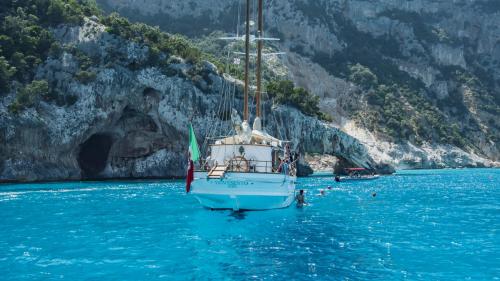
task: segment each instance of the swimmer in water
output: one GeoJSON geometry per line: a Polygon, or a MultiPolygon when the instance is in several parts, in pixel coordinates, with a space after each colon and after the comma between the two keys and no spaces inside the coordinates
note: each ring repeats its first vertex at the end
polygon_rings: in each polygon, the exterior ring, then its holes
{"type": "Polygon", "coordinates": [[[321,192],[315,196],[324,196],[325,194],[325,190],[323,189],[318,190],[321,192]]]}
{"type": "Polygon", "coordinates": [[[305,203],[305,199],[304,190],[302,189],[298,192],[300,193],[296,195],[297,207],[303,207],[305,203]]]}
{"type": "Polygon", "coordinates": [[[376,197],[377,194],[374,192],[372,193],[372,197],[376,197]]]}

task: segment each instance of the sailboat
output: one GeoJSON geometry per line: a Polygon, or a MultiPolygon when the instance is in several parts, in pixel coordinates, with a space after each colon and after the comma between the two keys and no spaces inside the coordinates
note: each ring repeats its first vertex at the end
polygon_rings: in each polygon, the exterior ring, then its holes
{"type": "Polygon", "coordinates": [[[200,165],[195,172],[188,187],[188,193],[195,197],[203,207],[214,209],[251,210],[264,210],[289,207],[294,200],[295,196],[296,170],[296,162],[290,150],[291,143],[272,136],[266,132],[262,125],[262,115],[261,104],[262,84],[261,71],[263,52],[263,41],[276,39],[263,37],[263,5],[262,0],[258,0],[258,23],[257,36],[250,37],[250,0],[246,0],[245,47],[244,100],[243,121],[234,109],[231,116],[233,126],[231,135],[210,139],[207,146],[208,157],[200,161],[200,165]],[[256,64],[255,116],[252,127],[250,127],[249,113],[249,72],[250,46],[251,39],[257,43],[256,64]]]}

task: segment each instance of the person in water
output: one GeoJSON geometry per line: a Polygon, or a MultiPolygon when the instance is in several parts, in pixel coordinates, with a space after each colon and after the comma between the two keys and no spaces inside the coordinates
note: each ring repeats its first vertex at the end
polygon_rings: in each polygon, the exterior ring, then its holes
{"type": "Polygon", "coordinates": [[[334,179],[335,179],[335,182],[340,182],[340,178],[337,174],[334,179]]]}
{"type": "Polygon", "coordinates": [[[302,207],[305,203],[305,199],[304,190],[302,189],[298,192],[300,193],[296,195],[297,207],[302,207]]]}

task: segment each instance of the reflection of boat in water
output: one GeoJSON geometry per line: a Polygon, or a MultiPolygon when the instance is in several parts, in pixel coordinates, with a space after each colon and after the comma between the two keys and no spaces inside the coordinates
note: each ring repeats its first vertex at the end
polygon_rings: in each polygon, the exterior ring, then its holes
{"type": "MultiPolygon", "coordinates": [[[[214,125],[214,132],[208,127],[206,142],[208,159],[200,159],[197,144],[190,144],[196,152],[194,158],[192,153],[188,177],[187,191],[191,194],[205,207],[213,209],[253,210],[263,210],[288,207],[294,200],[296,176],[296,155],[291,153],[290,149],[291,143],[274,137],[267,133],[263,125],[260,102],[261,94],[261,65],[263,41],[268,39],[263,36],[262,11],[262,0],[259,0],[259,17],[257,35],[253,41],[257,41],[256,72],[256,89],[255,93],[256,111],[252,129],[250,125],[248,99],[249,95],[249,49],[251,40],[250,31],[250,0],[246,1],[245,59],[244,101],[243,122],[235,109],[229,106],[235,103],[232,99],[235,95],[233,87],[226,87],[231,93],[223,94],[221,105],[223,114],[230,115],[220,119],[231,120],[231,125],[223,124],[214,125]],[[199,161],[197,171],[193,172],[194,167],[192,161],[199,161]],[[222,136],[216,134],[219,128],[222,136]]],[[[190,136],[194,139],[194,131],[190,136]]]]}
{"type": "Polygon", "coordinates": [[[373,180],[378,179],[380,176],[364,168],[346,168],[345,170],[347,174],[347,176],[335,176],[335,181],[339,182],[350,181],[354,181],[373,180]]]}

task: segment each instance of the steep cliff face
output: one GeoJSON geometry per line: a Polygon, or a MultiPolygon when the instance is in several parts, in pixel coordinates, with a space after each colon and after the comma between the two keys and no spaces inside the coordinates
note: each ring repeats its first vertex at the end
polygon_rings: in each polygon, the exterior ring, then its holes
{"type": "MultiPolygon", "coordinates": [[[[184,175],[186,166],[187,125],[192,122],[200,142],[212,124],[221,121],[216,113],[221,97],[222,89],[241,85],[233,79],[219,75],[214,65],[205,62],[200,66],[187,63],[182,58],[171,56],[163,68],[147,66],[150,50],[145,46],[110,34],[97,18],[87,18],[82,26],[60,26],[52,31],[58,42],[65,46],[71,46],[41,63],[36,71],[35,80],[46,80],[58,95],[58,100],[71,102],[59,102],[40,100],[31,107],[14,113],[11,106],[16,100],[15,90],[0,97],[0,181],[18,181],[79,179],[83,178],[179,177],[184,175]],[[80,68],[84,56],[91,57],[94,63],[86,72],[95,74],[83,80],[80,68]]],[[[336,128],[304,115],[295,109],[283,106],[271,110],[271,104],[265,103],[266,120],[279,119],[281,124],[270,122],[267,131],[301,144],[295,148],[307,152],[334,154],[345,157],[355,164],[391,172],[391,167],[375,161],[368,155],[366,147],[355,139],[336,128]]],[[[222,121],[221,126],[230,126],[229,121],[222,121]]],[[[237,97],[236,106],[242,102],[237,97]]]]}
{"type": "MultiPolygon", "coordinates": [[[[432,0],[405,1],[389,0],[375,1],[313,0],[279,1],[266,1],[265,21],[268,32],[283,39],[276,47],[288,52],[282,60],[287,69],[286,75],[321,98],[321,109],[334,117],[334,124],[373,148],[373,152],[395,164],[413,167],[463,166],[456,162],[490,165],[492,161],[500,161],[500,70],[500,7],[495,0],[458,1],[432,0]],[[462,160],[442,156],[449,149],[456,151],[462,160]]],[[[203,37],[216,30],[235,32],[240,3],[232,1],[164,1],[98,0],[109,11],[118,11],[132,19],[149,22],[171,32],[178,32],[195,37],[203,37]]]]}

